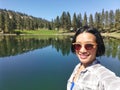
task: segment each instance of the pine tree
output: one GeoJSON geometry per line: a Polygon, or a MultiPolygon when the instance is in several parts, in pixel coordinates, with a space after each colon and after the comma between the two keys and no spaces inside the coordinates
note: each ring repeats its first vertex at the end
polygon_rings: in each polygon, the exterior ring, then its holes
{"type": "Polygon", "coordinates": [[[16,14],[16,29],[20,30],[21,28],[21,16],[18,14],[16,14]]]}
{"type": "Polygon", "coordinates": [[[69,30],[70,30],[71,26],[71,17],[69,12],[67,12],[66,21],[66,29],[69,30]]]}
{"type": "Polygon", "coordinates": [[[84,26],[88,25],[87,16],[86,11],[84,14],[84,18],[82,24],[83,22],[83,26],[84,26]]]}
{"type": "Polygon", "coordinates": [[[74,13],[72,21],[72,25],[75,31],[77,30],[77,20],[76,13],[74,13]]]}
{"type": "Polygon", "coordinates": [[[54,21],[55,27],[55,29],[59,30],[60,26],[60,20],[58,15],[54,21]]]}
{"type": "Polygon", "coordinates": [[[65,10],[62,14],[61,18],[60,19],[61,26],[63,29],[64,31],[66,28],[66,13],[65,10]]]}
{"type": "Polygon", "coordinates": [[[89,21],[89,26],[93,27],[94,25],[93,18],[92,14],[90,14],[89,21]]]}
{"type": "Polygon", "coordinates": [[[103,8],[101,18],[101,23],[103,30],[105,27],[105,13],[103,8]]]}
{"type": "Polygon", "coordinates": [[[115,28],[118,29],[116,30],[120,32],[120,9],[117,9],[115,12],[115,28]]]}
{"type": "Polygon", "coordinates": [[[5,12],[5,16],[4,14],[5,19],[5,23],[4,26],[5,24],[4,33],[9,33],[10,31],[10,20],[8,12],[5,12]]]}
{"type": "Polygon", "coordinates": [[[78,28],[82,27],[82,16],[80,12],[77,17],[77,28],[78,28]]]}
{"type": "MultiPolygon", "coordinates": [[[[110,29],[108,28],[109,24],[108,15],[108,11],[106,11],[105,14],[105,29],[110,29]]],[[[107,30],[107,32],[108,32],[108,31],[107,30]]]]}
{"type": "Polygon", "coordinates": [[[112,29],[114,24],[114,20],[115,22],[114,17],[114,12],[111,10],[110,9],[109,16],[109,25],[110,29],[112,29]]]}
{"type": "Polygon", "coordinates": [[[95,15],[95,27],[97,28],[101,28],[99,27],[100,23],[100,14],[96,12],[95,15]]]}
{"type": "Polygon", "coordinates": [[[4,15],[4,11],[0,10],[0,32],[3,32],[5,25],[4,27],[5,23],[4,25],[5,21],[4,23],[5,20],[4,15]]]}

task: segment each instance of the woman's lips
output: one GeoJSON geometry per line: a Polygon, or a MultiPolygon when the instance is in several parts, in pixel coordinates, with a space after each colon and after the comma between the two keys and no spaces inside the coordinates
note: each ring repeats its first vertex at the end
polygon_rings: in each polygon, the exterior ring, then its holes
{"type": "Polygon", "coordinates": [[[80,54],[80,58],[82,59],[86,59],[89,55],[80,54]]]}

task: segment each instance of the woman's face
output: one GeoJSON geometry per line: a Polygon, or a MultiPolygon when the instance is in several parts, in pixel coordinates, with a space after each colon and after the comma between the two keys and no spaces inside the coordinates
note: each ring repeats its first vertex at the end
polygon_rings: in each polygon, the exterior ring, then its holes
{"type": "Polygon", "coordinates": [[[81,63],[87,66],[93,62],[95,60],[96,56],[97,49],[96,38],[93,34],[86,32],[82,32],[84,33],[79,34],[76,39],[76,42],[74,43],[80,43],[78,44],[82,47],[79,48],[79,47],[75,50],[76,52],[76,54],[80,60],[81,63]]]}

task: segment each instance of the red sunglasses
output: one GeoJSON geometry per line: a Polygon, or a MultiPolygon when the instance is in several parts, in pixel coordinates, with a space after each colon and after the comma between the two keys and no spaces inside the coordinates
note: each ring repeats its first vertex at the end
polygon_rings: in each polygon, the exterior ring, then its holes
{"type": "MultiPolygon", "coordinates": [[[[84,43],[84,48],[87,50],[91,50],[96,47],[97,44],[95,43],[86,43],[85,45],[84,43]]],[[[82,44],[80,43],[72,43],[75,50],[77,50],[77,51],[81,49],[82,48],[82,44]]]]}

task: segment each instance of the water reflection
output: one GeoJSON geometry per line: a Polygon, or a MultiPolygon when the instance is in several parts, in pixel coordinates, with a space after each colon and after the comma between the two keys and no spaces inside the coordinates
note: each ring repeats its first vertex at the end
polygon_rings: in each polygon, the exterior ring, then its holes
{"type": "MultiPolygon", "coordinates": [[[[70,50],[71,42],[71,36],[4,36],[0,37],[0,90],[50,90],[66,90],[66,87],[67,81],[75,66],[75,65],[79,63],[79,61],[76,55],[72,54],[70,50]]],[[[99,58],[100,62],[105,66],[110,69],[114,72],[119,76],[120,76],[120,69],[119,71],[120,65],[120,44],[119,40],[112,38],[104,38],[105,45],[106,47],[106,51],[105,56],[99,58]]]]}
{"type": "MultiPolygon", "coordinates": [[[[64,55],[62,56],[69,55],[70,51],[71,41],[71,36],[1,36],[0,39],[0,57],[4,57],[11,56],[24,53],[29,51],[46,47],[52,45],[52,47],[56,49],[58,53],[59,52],[60,52],[64,55]]],[[[105,55],[108,57],[112,56],[114,58],[118,58],[120,61],[120,43],[118,39],[107,37],[108,38],[104,38],[105,45],[106,47],[106,51],[105,55]]]]}
{"type": "MultiPolygon", "coordinates": [[[[0,57],[4,57],[11,56],[24,53],[33,50],[40,48],[42,48],[52,45],[52,47],[56,49],[57,51],[62,53],[64,57],[64,55],[69,55],[70,52],[71,38],[70,36],[41,36],[43,37],[39,36],[31,36],[33,37],[29,36],[1,36],[0,39],[0,57]]],[[[108,57],[113,56],[111,57],[115,58],[117,57],[120,61],[120,43],[118,39],[107,37],[108,38],[104,38],[105,45],[106,47],[106,51],[105,55],[108,57]]]]}
{"type": "Polygon", "coordinates": [[[106,55],[108,57],[112,56],[112,58],[118,58],[120,61],[120,43],[118,39],[114,38],[107,37],[104,39],[106,50],[105,56],[106,55]]]}
{"type": "Polygon", "coordinates": [[[19,36],[20,37],[16,36],[2,36],[4,37],[0,37],[0,57],[12,56],[15,55],[27,52],[33,50],[40,48],[43,48],[48,46],[51,45],[55,48],[56,48],[57,51],[61,51],[63,55],[69,54],[70,52],[70,44],[71,42],[69,37],[63,36],[64,37],[58,36],[49,36],[35,37],[19,36]]]}

